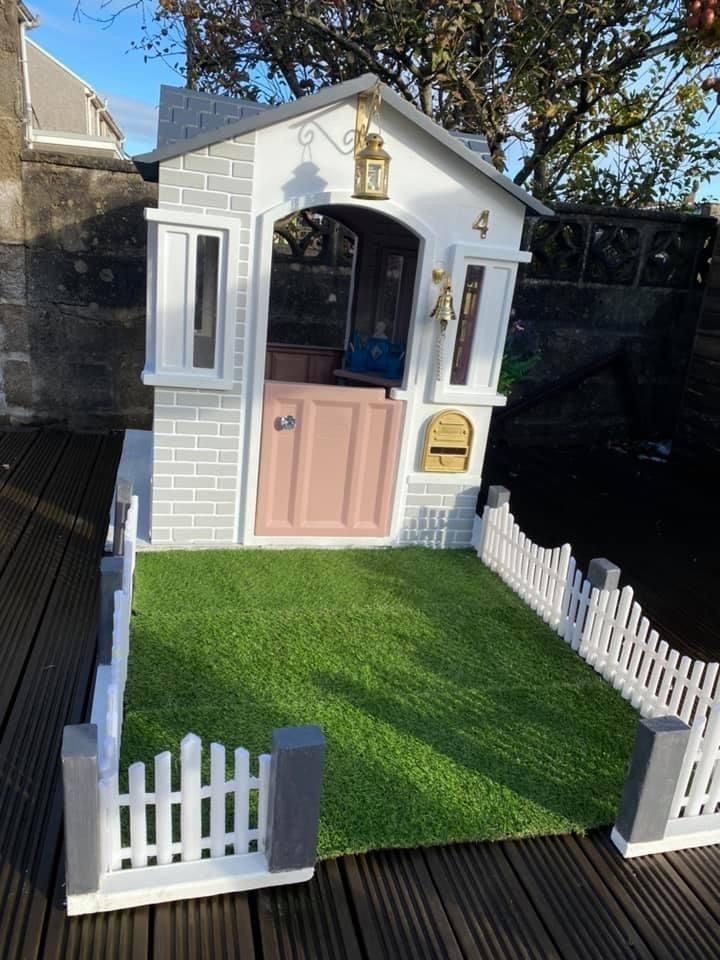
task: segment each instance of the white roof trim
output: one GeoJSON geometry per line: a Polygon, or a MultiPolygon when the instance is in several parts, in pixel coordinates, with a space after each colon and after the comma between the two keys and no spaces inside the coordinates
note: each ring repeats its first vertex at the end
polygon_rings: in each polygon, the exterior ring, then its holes
{"type": "MultiPolygon", "coordinates": [[[[360,77],[321,90],[315,94],[298,99],[267,110],[255,116],[247,117],[219,128],[203,132],[189,139],[177,141],[133,158],[139,164],[155,164],[205,147],[272,126],[315,110],[321,109],[370,90],[378,82],[374,74],[365,74],[360,77]]],[[[499,187],[529,208],[542,215],[554,216],[553,211],[537,200],[460,141],[386,85],[381,84],[381,96],[383,101],[463,160],[485,175],[499,187]]]]}

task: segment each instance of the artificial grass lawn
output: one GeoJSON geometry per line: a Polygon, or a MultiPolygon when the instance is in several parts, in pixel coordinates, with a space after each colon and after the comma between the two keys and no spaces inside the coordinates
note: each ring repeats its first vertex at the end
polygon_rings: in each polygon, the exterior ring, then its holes
{"type": "Polygon", "coordinates": [[[269,750],[273,726],[319,724],[328,742],[318,851],[320,858],[377,848],[579,831],[613,821],[638,715],[471,553],[412,548],[392,551],[359,550],[223,551],[155,553],[139,555],[123,737],[122,768],[169,748],[177,762],[180,740],[189,731],[233,749],[241,744],[255,754],[269,750]]]}

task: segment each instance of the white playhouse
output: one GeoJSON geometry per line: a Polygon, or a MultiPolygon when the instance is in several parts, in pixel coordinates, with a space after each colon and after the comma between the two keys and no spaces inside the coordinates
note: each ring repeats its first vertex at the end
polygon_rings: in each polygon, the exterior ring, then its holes
{"type": "Polygon", "coordinates": [[[469,545],[492,408],[505,402],[497,388],[518,264],[530,259],[520,248],[525,208],[550,213],[455,136],[450,135],[369,75],[285,105],[267,109],[166,145],[135,160],[146,177],[159,180],[159,208],[146,210],[149,230],[147,350],[143,381],[154,388],[154,408],[150,537],[153,546],[309,545],[328,546],[425,544],[444,548],[469,545]]]}

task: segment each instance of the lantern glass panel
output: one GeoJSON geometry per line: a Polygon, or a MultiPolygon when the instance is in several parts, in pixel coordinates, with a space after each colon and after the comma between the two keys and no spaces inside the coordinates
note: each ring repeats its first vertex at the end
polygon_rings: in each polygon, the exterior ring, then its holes
{"type": "Polygon", "coordinates": [[[369,161],[367,167],[367,188],[368,192],[380,193],[383,192],[384,170],[384,163],[376,161],[369,161]]]}

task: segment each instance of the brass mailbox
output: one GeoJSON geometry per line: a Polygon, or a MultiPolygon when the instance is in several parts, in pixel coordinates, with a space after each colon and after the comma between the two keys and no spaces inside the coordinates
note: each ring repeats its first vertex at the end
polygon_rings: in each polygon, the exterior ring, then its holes
{"type": "Polygon", "coordinates": [[[434,416],[426,429],[421,469],[426,472],[460,473],[467,472],[472,445],[473,433],[472,423],[465,415],[455,410],[445,410],[434,416]]]}

